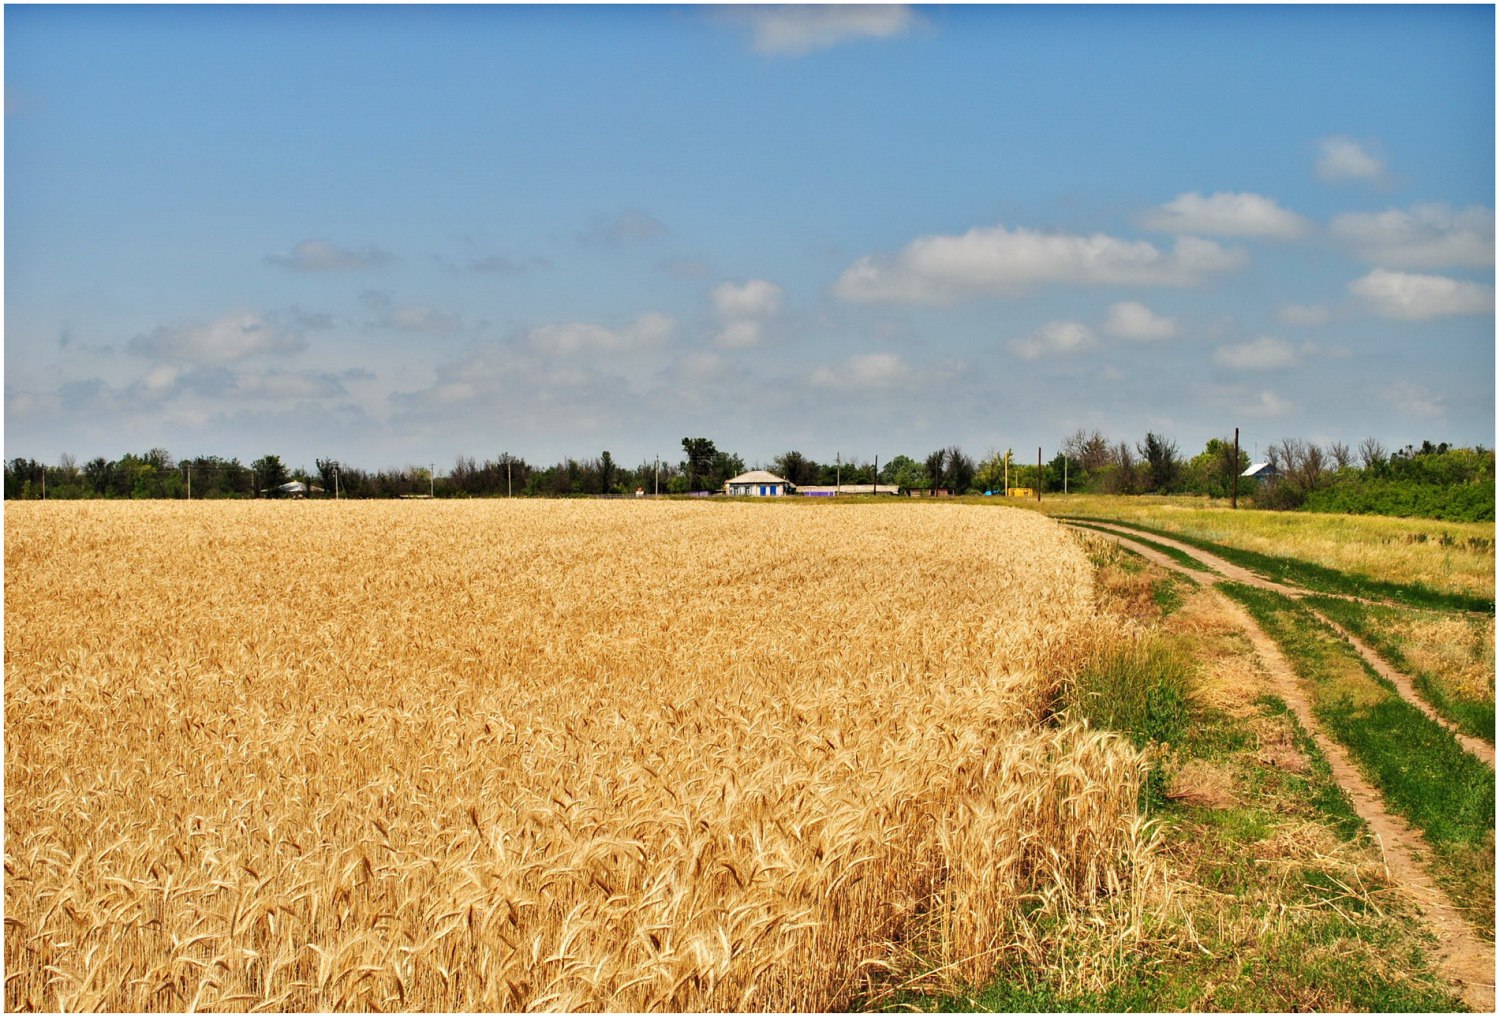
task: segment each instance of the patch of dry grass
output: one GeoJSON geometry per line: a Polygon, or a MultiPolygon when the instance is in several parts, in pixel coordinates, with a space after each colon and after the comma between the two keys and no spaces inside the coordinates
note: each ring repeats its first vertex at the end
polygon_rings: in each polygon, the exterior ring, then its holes
{"type": "Polygon", "coordinates": [[[1247,509],[1231,510],[1227,501],[1180,497],[1071,495],[1047,497],[1039,507],[1044,513],[1120,519],[1264,554],[1305,560],[1340,571],[1361,574],[1381,581],[1422,584],[1436,590],[1493,598],[1495,577],[1495,524],[1247,509]]]}
{"type": "Polygon", "coordinates": [[[1097,617],[1087,559],[1058,528],[1034,514],[955,506],[794,513],[754,504],[492,503],[12,504],[6,512],[6,1002],[8,1009],[213,1010],[839,1009],[875,981],[936,965],[943,979],[979,978],[1007,950],[1054,955],[1045,938],[1096,925],[1121,944],[1138,935],[1151,863],[1150,835],[1136,811],[1145,761],[1116,735],[1045,723],[1056,691],[1109,628],[1097,617]]]}

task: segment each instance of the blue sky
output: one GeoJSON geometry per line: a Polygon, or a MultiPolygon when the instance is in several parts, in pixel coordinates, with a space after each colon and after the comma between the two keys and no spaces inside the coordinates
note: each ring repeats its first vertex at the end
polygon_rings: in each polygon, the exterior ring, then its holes
{"type": "Polygon", "coordinates": [[[757,463],[793,448],[819,459],[1045,447],[1081,427],[1133,442],[1155,429],[1190,454],[1239,425],[1250,450],[1276,440],[1494,443],[1494,16],[1493,7],[107,7],[10,5],[5,10],[5,452],[53,461],[165,447],[178,456],[278,454],[296,466],[326,455],[371,468],[517,453],[537,462],[609,451],[621,462],[679,458],[681,437],[703,435],[757,463]]]}

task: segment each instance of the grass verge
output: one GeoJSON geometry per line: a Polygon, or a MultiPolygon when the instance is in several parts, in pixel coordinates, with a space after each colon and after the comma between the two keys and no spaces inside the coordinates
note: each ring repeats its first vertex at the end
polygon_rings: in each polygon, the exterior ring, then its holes
{"type": "Polygon", "coordinates": [[[1209,541],[1182,533],[1174,533],[1139,523],[1088,517],[1073,517],[1077,522],[1118,523],[1158,536],[1170,538],[1212,553],[1274,581],[1300,586],[1311,591],[1392,601],[1414,607],[1441,610],[1458,610],[1493,614],[1494,598],[1441,591],[1421,584],[1389,582],[1354,573],[1340,571],[1303,560],[1270,555],[1209,541]]]}
{"type": "Polygon", "coordinates": [[[1463,620],[1447,616],[1432,621],[1449,629],[1456,624],[1470,629],[1446,640],[1446,660],[1433,666],[1420,664],[1424,647],[1412,646],[1411,629],[1421,625],[1425,619],[1412,617],[1409,611],[1329,597],[1315,596],[1306,598],[1304,602],[1366,642],[1391,665],[1410,675],[1418,691],[1437,711],[1464,732],[1494,745],[1496,720],[1492,681],[1492,633],[1476,631],[1463,620]],[[1487,688],[1477,688],[1460,673],[1487,663],[1487,688]],[[1487,650],[1488,661],[1479,660],[1487,650]]]}
{"type": "MultiPolygon", "coordinates": [[[[1179,548],[1161,544],[1144,537],[1131,537],[1131,539],[1140,544],[1167,556],[1178,564],[1194,571],[1209,574],[1218,574],[1215,570],[1179,548]]],[[[1117,535],[1117,531],[1111,530],[1082,519],[1073,519],[1069,517],[1058,517],[1061,521],[1096,532],[1112,536],[1117,535]]]]}
{"type": "Polygon", "coordinates": [[[1479,929],[1492,938],[1494,926],[1494,771],[1464,751],[1450,734],[1380,680],[1348,644],[1309,610],[1276,593],[1230,582],[1218,588],[1244,605],[1283,649],[1311,694],[1314,713],[1333,737],[1348,748],[1356,764],[1381,792],[1388,806],[1422,832],[1431,851],[1431,872],[1479,929]]]}

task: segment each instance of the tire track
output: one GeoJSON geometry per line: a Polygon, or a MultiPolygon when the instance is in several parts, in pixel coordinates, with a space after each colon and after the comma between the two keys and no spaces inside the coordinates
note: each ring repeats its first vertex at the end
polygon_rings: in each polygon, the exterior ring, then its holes
{"type": "MultiPolygon", "coordinates": [[[[1074,526],[1110,537],[1151,561],[1210,585],[1226,579],[1278,593],[1299,601],[1313,592],[1306,589],[1273,581],[1184,542],[1133,530],[1124,524],[1089,522],[1086,527],[1074,526]],[[1139,543],[1138,540],[1146,540],[1181,551],[1219,572],[1219,576],[1187,569],[1163,554],[1139,543]]],[[[1397,669],[1349,631],[1314,608],[1303,603],[1304,607],[1348,642],[1364,661],[1392,685],[1400,696],[1454,736],[1463,749],[1492,768],[1495,764],[1495,746],[1468,734],[1440,713],[1420,694],[1412,678],[1397,669]]]]}

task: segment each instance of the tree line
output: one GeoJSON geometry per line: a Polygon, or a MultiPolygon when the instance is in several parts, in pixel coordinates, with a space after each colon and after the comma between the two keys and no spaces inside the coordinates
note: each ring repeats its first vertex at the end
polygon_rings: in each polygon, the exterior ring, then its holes
{"type": "MultiPolygon", "coordinates": [[[[69,455],[53,465],[22,457],[4,462],[4,498],[249,498],[281,496],[283,485],[300,481],[315,496],[360,498],[538,496],[562,497],[715,492],[747,468],[741,455],[719,449],[711,438],[682,438],[682,458],[675,462],[648,460],[632,466],[616,461],[608,450],[589,458],[571,458],[543,467],[506,451],[494,458],[459,457],[443,475],[427,465],[369,471],[331,458],[316,458],[313,469],[290,467],[272,453],[249,462],[209,455],[178,460],[162,448],[79,464],[69,455]]],[[[1112,441],[1097,430],[1078,430],[1064,437],[1053,459],[1038,466],[1008,452],[993,452],[977,461],[956,445],[936,449],[921,459],[899,454],[886,461],[836,458],[822,463],[796,449],[786,451],[762,466],[798,486],[883,484],[911,492],[1003,493],[1007,486],[1052,492],[1229,496],[1250,458],[1227,437],[1211,438],[1197,455],[1183,456],[1174,440],[1149,431],[1140,442],[1112,441]]],[[[1424,442],[1391,451],[1370,437],[1355,448],[1339,441],[1324,445],[1289,437],[1267,447],[1266,458],[1280,475],[1273,483],[1239,482],[1240,496],[1260,508],[1417,515],[1456,519],[1493,519],[1495,465],[1493,450],[1424,442]]]]}

